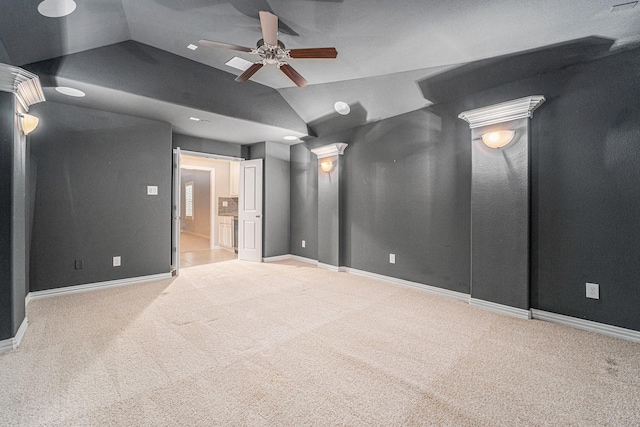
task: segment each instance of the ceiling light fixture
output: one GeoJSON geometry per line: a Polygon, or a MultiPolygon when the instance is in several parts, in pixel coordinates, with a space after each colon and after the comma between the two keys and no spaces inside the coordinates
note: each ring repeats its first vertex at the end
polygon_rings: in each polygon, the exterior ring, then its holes
{"type": "Polygon", "coordinates": [[[286,140],[291,141],[298,140],[298,137],[292,135],[289,135],[282,137],[286,140]]]}
{"type": "Polygon", "coordinates": [[[339,101],[334,104],[334,108],[337,113],[341,115],[348,115],[350,112],[350,107],[347,103],[340,101],[339,101]]]}
{"type": "Polygon", "coordinates": [[[73,97],[84,97],[86,94],[82,91],[74,88],[68,87],[60,86],[55,88],[56,91],[62,94],[73,97]]]}
{"type": "Polygon", "coordinates": [[[39,13],[47,17],[57,18],[66,16],[72,13],[76,9],[77,5],[74,0],[44,0],[39,4],[37,8],[39,13]]]}
{"type": "Polygon", "coordinates": [[[482,137],[484,144],[491,148],[500,148],[505,146],[510,143],[513,139],[515,135],[515,131],[509,130],[503,130],[501,131],[496,131],[483,134],[482,137]]]}
{"type": "Polygon", "coordinates": [[[194,50],[198,49],[198,46],[193,44],[189,44],[187,47],[188,49],[196,51],[194,50]]]}
{"type": "Polygon", "coordinates": [[[195,117],[189,117],[189,120],[200,122],[198,121],[202,121],[202,119],[195,117]]]}
{"type": "Polygon", "coordinates": [[[25,136],[28,135],[36,129],[39,123],[39,119],[32,115],[28,114],[18,113],[19,119],[19,127],[25,136]]]}

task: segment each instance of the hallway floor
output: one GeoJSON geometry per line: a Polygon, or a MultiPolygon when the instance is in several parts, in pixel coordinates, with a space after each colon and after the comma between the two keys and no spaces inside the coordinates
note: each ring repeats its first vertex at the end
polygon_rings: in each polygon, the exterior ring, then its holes
{"type": "Polygon", "coordinates": [[[230,251],[222,249],[210,249],[209,239],[186,233],[180,233],[180,268],[186,268],[199,265],[209,264],[236,259],[237,255],[230,251]]]}

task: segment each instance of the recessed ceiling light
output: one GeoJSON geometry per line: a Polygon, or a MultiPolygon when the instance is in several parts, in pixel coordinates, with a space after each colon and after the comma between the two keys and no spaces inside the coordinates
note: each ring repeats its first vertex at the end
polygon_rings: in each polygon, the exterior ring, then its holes
{"type": "Polygon", "coordinates": [[[54,18],[66,16],[72,13],[76,9],[77,5],[74,0],[44,0],[39,4],[37,8],[40,14],[47,17],[52,17],[54,18]]]}
{"type": "Polygon", "coordinates": [[[298,137],[292,135],[288,135],[283,137],[285,138],[283,139],[291,141],[298,140],[298,137]]]}
{"type": "Polygon", "coordinates": [[[190,120],[195,121],[202,121],[202,119],[195,117],[189,117],[190,120]]]}
{"type": "Polygon", "coordinates": [[[242,58],[236,57],[235,56],[224,64],[242,71],[246,71],[253,63],[242,58]]]}
{"type": "Polygon", "coordinates": [[[350,112],[350,107],[347,103],[340,101],[339,101],[334,104],[334,108],[337,113],[341,115],[348,115],[350,112]]]}
{"type": "Polygon", "coordinates": [[[77,97],[84,97],[86,94],[82,91],[74,88],[68,87],[60,86],[55,88],[56,91],[60,93],[68,96],[77,97]]]}
{"type": "Polygon", "coordinates": [[[188,49],[193,50],[195,51],[198,47],[198,46],[193,44],[189,44],[187,47],[188,49]]]}

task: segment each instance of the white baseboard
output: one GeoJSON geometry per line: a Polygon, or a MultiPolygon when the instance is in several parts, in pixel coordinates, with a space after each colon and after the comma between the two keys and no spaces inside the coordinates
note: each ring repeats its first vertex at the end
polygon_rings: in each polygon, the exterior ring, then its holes
{"type": "Polygon", "coordinates": [[[15,336],[15,337],[7,339],[0,341],[0,353],[11,350],[16,349],[20,344],[26,332],[28,324],[28,319],[25,317],[22,322],[15,336]]]}
{"type": "Polygon", "coordinates": [[[409,287],[452,298],[466,302],[469,302],[469,295],[467,294],[445,289],[416,282],[409,281],[401,279],[369,272],[347,267],[345,270],[348,273],[371,278],[391,283],[409,287]]]}
{"type": "Polygon", "coordinates": [[[162,273],[160,274],[152,275],[108,281],[77,285],[60,288],[49,289],[40,291],[29,292],[25,299],[25,305],[27,305],[31,300],[49,297],[88,291],[98,289],[102,289],[122,286],[144,282],[173,278],[172,277],[171,273],[162,273]]]}
{"type": "Polygon", "coordinates": [[[286,254],[288,255],[283,255],[270,257],[262,258],[262,262],[268,263],[272,262],[276,262],[281,261],[292,259],[291,256],[291,255],[286,254]]]}
{"type": "Polygon", "coordinates": [[[306,263],[317,266],[319,261],[312,259],[296,255],[288,255],[288,259],[294,260],[306,263]]]}
{"type": "Polygon", "coordinates": [[[479,299],[471,298],[470,297],[469,302],[470,306],[487,310],[506,315],[523,319],[531,319],[532,314],[530,310],[523,309],[504,305],[479,299]]]}
{"type": "Polygon", "coordinates": [[[532,315],[534,319],[547,321],[573,327],[579,329],[602,334],[635,342],[640,342],[640,331],[637,331],[610,325],[588,320],[535,309],[531,309],[532,315]]]}
{"type": "Polygon", "coordinates": [[[317,265],[320,269],[321,268],[336,272],[346,272],[347,267],[330,265],[331,264],[322,263],[318,262],[317,265]]]}

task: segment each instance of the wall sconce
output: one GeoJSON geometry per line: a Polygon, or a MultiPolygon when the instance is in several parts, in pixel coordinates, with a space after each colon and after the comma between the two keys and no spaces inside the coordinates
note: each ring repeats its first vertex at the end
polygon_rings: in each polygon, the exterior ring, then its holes
{"type": "Polygon", "coordinates": [[[335,161],[334,161],[325,160],[320,163],[320,168],[323,172],[327,173],[331,172],[334,168],[335,164],[335,161]]]}
{"type": "Polygon", "coordinates": [[[36,129],[39,123],[39,119],[33,115],[27,114],[18,113],[19,119],[18,121],[20,129],[26,137],[28,135],[36,129]]]}
{"type": "Polygon", "coordinates": [[[500,148],[505,146],[510,143],[513,139],[515,135],[515,131],[509,130],[504,130],[500,131],[496,131],[487,133],[482,135],[482,139],[485,145],[491,148],[500,148]]]}

